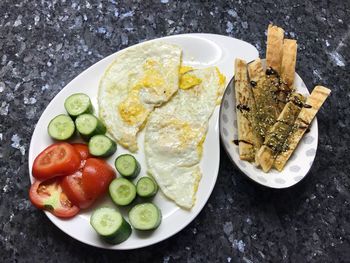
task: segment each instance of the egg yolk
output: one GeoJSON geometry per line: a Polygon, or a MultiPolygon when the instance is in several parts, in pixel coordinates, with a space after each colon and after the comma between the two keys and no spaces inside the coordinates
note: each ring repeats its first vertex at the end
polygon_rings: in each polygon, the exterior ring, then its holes
{"type": "Polygon", "coordinates": [[[193,70],[193,68],[189,66],[181,66],[179,72],[180,75],[182,75],[188,72],[193,70]]]}
{"type": "Polygon", "coordinates": [[[199,156],[201,157],[203,152],[203,144],[206,138],[206,134],[205,136],[204,134],[197,146],[197,151],[199,156]]]}
{"type": "Polygon", "coordinates": [[[186,146],[186,144],[196,138],[196,134],[194,130],[192,128],[188,123],[183,123],[180,128],[181,132],[179,138],[182,146],[186,146]]]}
{"type": "Polygon", "coordinates": [[[143,88],[147,88],[150,89],[158,95],[162,93],[164,88],[165,81],[160,72],[160,65],[155,61],[150,59],[148,60],[147,60],[143,66],[144,72],[143,76],[135,85],[132,89],[133,90],[139,90],[143,88]]]}
{"type": "Polygon", "coordinates": [[[198,136],[198,130],[197,130],[187,122],[182,121],[177,119],[171,119],[163,124],[163,127],[167,126],[175,134],[176,134],[175,140],[177,141],[176,146],[177,144],[180,149],[186,148],[192,141],[196,141],[198,136]]]}
{"type": "Polygon", "coordinates": [[[180,80],[179,87],[184,90],[189,89],[195,86],[200,84],[202,81],[202,80],[194,75],[189,74],[185,74],[180,77],[180,80]]]}
{"type": "Polygon", "coordinates": [[[219,83],[220,85],[224,85],[226,82],[226,77],[221,73],[217,67],[216,66],[216,70],[219,77],[219,83]]]}
{"type": "Polygon", "coordinates": [[[143,106],[139,100],[138,96],[136,96],[134,92],[132,95],[127,97],[122,103],[120,103],[118,107],[119,113],[121,117],[124,121],[130,125],[134,125],[133,124],[142,122],[146,119],[147,115],[147,111],[144,106],[143,106]]]}
{"type": "Polygon", "coordinates": [[[127,97],[124,101],[120,103],[118,107],[119,113],[121,117],[124,121],[130,125],[142,124],[148,115],[148,111],[143,105],[140,100],[140,89],[147,89],[149,93],[157,96],[162,95],[166,93],[165,86],[165,81],[161,74],[161,65],[156,61],[151,59],[147,59],[143,66],[144,71],[142,76],[131,89],[127,97]]]}
{"type": "Polygon", "coordinates": [[[221,73],[217,67],[216,66],[216,70],[218,77],[218,83],[220,87],[221,85],[221,88],[218,88],[217,91],[217,100],[216,104],[219,105],[220,105],[222,97],[222,94],[224,90],[224,86],[226,82],[226,77],[221,73]]]}

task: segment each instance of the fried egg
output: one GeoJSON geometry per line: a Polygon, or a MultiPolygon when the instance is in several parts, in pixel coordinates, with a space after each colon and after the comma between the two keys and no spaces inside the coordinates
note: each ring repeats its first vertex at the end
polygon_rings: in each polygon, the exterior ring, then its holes
{"type": "Polygon", "coordinates": [[[200,162],[202,154],[202,147],[208,128],[209,119],[222,96],[225,84],[225,78],[216,67],[212,67],[204,69],[194,69],[187,67],[183,67],[179,70],[182,74],[180,80],[180,88],[176,94],[164,105],[154,110],[149,117],[145,130],[145,156],[149,174],[156,180],[163,193],[181,207],[188,209],[192,208],[195,203],[197,189],[201,178],[200,162]]]}
{"type": "Polygon", "coordinates": [[[159,106],[170,99],[178,89],[179,85],[179,71],[182,51],[180,47],[174,45],[156,41],[142,44],[132,47],[120,52],[116,57],[113,63],[109,66],[100,82],[98,96],[99,112],[99,116],[106,126],[111,136],[120,144],[132,152],[136,152],[138,148],[137,141],[137,133],[142,129],[149,114],[153,111],[154,107],[159,106]]]}

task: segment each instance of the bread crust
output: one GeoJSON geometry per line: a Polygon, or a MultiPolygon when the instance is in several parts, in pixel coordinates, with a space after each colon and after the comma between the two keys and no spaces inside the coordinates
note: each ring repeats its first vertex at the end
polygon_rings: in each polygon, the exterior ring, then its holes
{"type": "Polygon", "coordinates": [[[254,97],[248,81],[247,68],[247,64],[244,60],[236,59],[235,62],[235,84],[236,106],[237,117],[238,133],[239,152],[241,160],[246,160],[253,161],[255,157],[255,152],[260,146],[262,142],[260,137],[256,134],[256,130],[254,127],[255,122],[254,118],[255,110],[256,112],[254,97]]]}
{"type": "Polygon", "coordinates": [[[270,67],[277,71],[280,75],[281,73],[281,68],[283,53],[283,48],[284,30],[281,28],[277,26],[270,24],[268,27],[267,36],[267,40],[266,59],[267,67],[270,67]]]}
{"type": "Polygon", "coordinates": [[[268,133],[265,139],[264,144],[259,150],[256,155],[256,162],[259,163],[264,172],[268,172],[272,168],[276,155],[280,152],[284,150],[283,147],[292,129],[296,119],[302,107],[302,103],[305,102],[306,98],[300,94],[296,93],[291,95],[291,98],[285,106],[279,116],[275,124],[271,128],[268,133]],[[299,102],[301,103],[296,103],[296,101],[299,102]]]}
{"type": "Polygon", "coordinates": [[[250,81],[253,81],[257,83],[262,80],[265,76],[264,68],[263,68],[261,59],[259,58],[248,64],[248,72],[250,81]]]}
{"type": "Polygon", "coordinates": [[[275,159],[274,166],[278,171],[282,171],[286,163],[296,148],[299,142],[303,136],[305,132],[310,125],[315,116],[331,92],[331,90],[325,87],[321,86],[316,86],[313,90],[311,94],[307,99],[305,104],[310,106],[306,107],[303,107],[300,112],[295,122],[294,129],[292,133],[291,133],[286,141],[288,148],[287,150],[280,153],[275,159]]]}
{"type": "Polygon", "coordinates": [[[294,81],[296,63],[297,53],[297,41],[292,39],[284,39],[283,44],[283,52],[281,68],[281,77],[283,81],[287,83],[288,87],[293,87],[294,81]]]}

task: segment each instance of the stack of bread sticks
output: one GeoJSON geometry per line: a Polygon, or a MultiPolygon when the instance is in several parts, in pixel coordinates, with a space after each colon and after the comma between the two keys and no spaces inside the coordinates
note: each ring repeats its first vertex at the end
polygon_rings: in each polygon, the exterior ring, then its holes
{"type": "Polygon", "coordinates": [[[272,167],[281,172],[303,136],[308,129],[314,117],[330,93],[329,89],[322,86],[316,86],[308,97],[296,92],[296,88],[294,84],[297,53],[297,41],[292,39],[284,39],[284,29],[274,25],[269,25],[267,35],[267,41],[266,60],[264,61],[259,58],[249,63],[241,59],[235,59],[235,91],[238,132],[238,143],[240,159],[252,162],[256,165],[261,167],[264,172],[268,172],[272,167]]]}

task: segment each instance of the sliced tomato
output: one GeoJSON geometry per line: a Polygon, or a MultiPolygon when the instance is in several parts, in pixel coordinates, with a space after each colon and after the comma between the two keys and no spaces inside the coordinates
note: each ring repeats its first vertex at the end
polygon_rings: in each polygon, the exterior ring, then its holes
{"type": "Polygon", "coordinates": [[[35,181],[32,185],[29,192],[29,197],[33,205],[40,209],[43,209],[49,211],[57,217],[68,218],[72,217],[79,212],[79,208],[71,203],[71,202],[63,191],[60,184],[62,179],[60,178],[54,178],[43,181],[35,181]]]}
{"type": "Polygon", "coordinates": [[[81,163],[78,171],[70,175],[65,176],[62,180],[61,185],[64,191],[72,202],[74,204],[78,206],[83,209],[83,208],[87,208],[95,201],[91,197],[89,199],[82,188],[82,170],[85,165],[87,159],[92,157],[89,152],[88,145],[81,143],[73,143],[72,145],[79,154],[81,158],[81,163]]]}
{"type": "Polygon", "coordinates": [[[79,143],[75,143],[71,144],[74,148],[79,154],[82,160],[85,160],[92,157],[90,154],[88,147],[88,145],[87,144],[79,143]]]}
{"type": "Polygon", "coordinates": [[[84,191],[89,198],[95,199],[105,193],[110,183],[115,177],[116,174],[113,168],[105,161],[100,159],[94,158],[90,158],[86,160],[85,165],[83,169],[82,180],[82,186],[84,191]]]}
{"type": "Polygon", "coordinates": [[[92,157],[90,154],[88,147],[88,145],[81,143],[73,143],[72,145],[74,148],[79,154],[81,159],[81,163],[80,164],[79,169],[82,169],[85,165],[86,159],[92,157]]]}
{"type": "MultiPolygon", "coordinates": [[[[76,205],[83,209],[89,207],[93,203],[95,199],[91,198],[88,197],[84,191],[82,187],[82,171],[80,170],[71,175],[66,176],[62,179],[61,186],[63,190],[64,191],[71,202],[76,205]]],[[[85,160],[81,162],[85,162],[85,160]]]]}
{"type": "Polygon", "coordinates": [[[32,171],[33,176],[37,179],[44,180],[58,176],[67,175],[74,173],[79,167],[81,163],[81,159],[79,153],[75,150],[73,146],[64,142],[52,144],[48,147],[39,154],[34,161],[32,171]]]}

